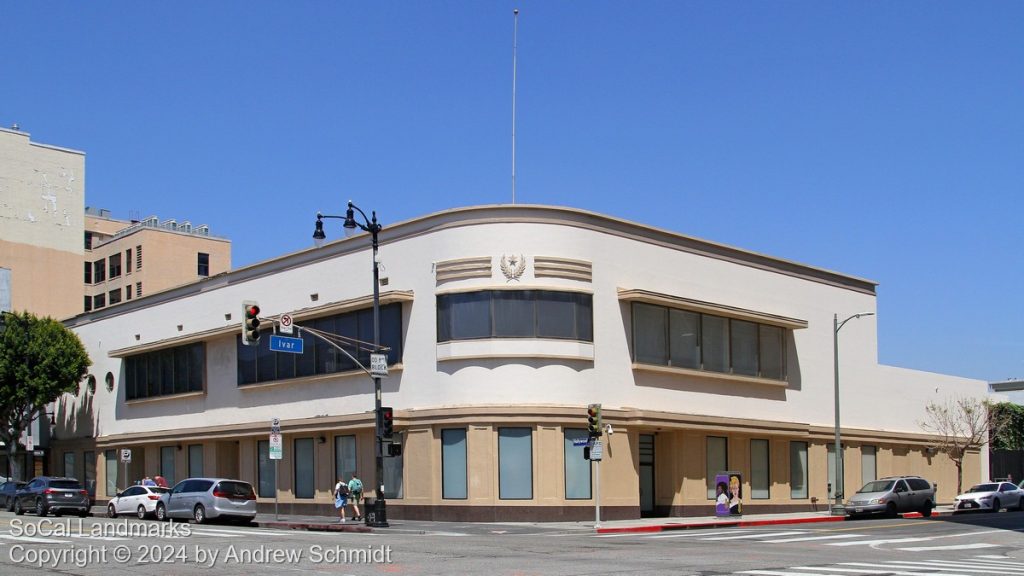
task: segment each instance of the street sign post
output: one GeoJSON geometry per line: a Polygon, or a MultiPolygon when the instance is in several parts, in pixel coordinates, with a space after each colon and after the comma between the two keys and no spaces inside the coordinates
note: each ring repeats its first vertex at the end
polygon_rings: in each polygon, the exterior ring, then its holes
{"type": "Polygon", "coordinates": [[[279,321],[280,331],[286,334],[293,334],[294,330],[293,317],[289,314],[282,314],[279,321]]]}
{"type": "Polygon", "coordinates": [[[275,488],[275,519],[279,521],[278,502],[278,480],[279,462],[283,455],[283,441],[281,436],[280,423],[280,418],[274,417],[271,422],[271,428],[268,452],[269,458],[274,461],[275,472],[274,476],[275,488]]]}
{"type": "Polygon", "coordinates": [[[387,358],[387,354],[381,354],[371,353],[370,358],[370,368],[371,376],[374,377],[386,378],[388,375],[387,358]]]}
{"type": "Polygon", "coordinates": [[[126,490],[129,484],[127,470],[129,462],[131,464],[132,457],[132,453],[131,449],[124,448],[120,452],[120,459],[123,467],[124,485],[126,490]]]}
{"type": "Polygon", "coordinates": [[[269,347],[270,351],[303,354],[303,346],[304,342],[302,338],[290,337],[275,335],[270,335],[269,347]]]}

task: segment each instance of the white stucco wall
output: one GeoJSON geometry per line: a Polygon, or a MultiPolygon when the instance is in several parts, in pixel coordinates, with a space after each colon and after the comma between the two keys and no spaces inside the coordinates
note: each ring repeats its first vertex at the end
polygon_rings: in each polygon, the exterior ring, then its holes
{"type": "MultiPolygon", "coordinates": [[[[413,291],[415,302],[405,304],[404,367],[384,382],[384,403],[401,409],[494,404],[583,406],[600,401],[606,409],[627,408],[832,426],[833,418],[833,317],[876,311],[875,297],[869,293],[689,252],[627,234],[560,222],[554,210],[545,221],[512,222],[486,218],[471,226],[445,225],[392,242],[383,233],[380,257],[389,284],[382,290],[413,291]],[[634,371],[631,363],[629,305],[619,301],[619,288],[644,290],[804,320],[809,328],[794,330],[789,351],[789,386],[783,387],[634,371]],[[436,294],[442,291],[510,286],[526,288],[560,287],[593,292],[594,320],[593,360],[484,359],[439,361],[436,340],[436,294]],[[592,261],[593,282],[534,277],[532,261],[537,255],[592,261]],[[493,277],[437,283],[432,266],[439,261],[482,256],[492,257],[493,277]],[[507,282],[497,267],[502,255],[524,254],[530,264],[518,282],[507,282]]],[[[240,324],[242,299],[258,300],[264,317],[366,296],[372,291],[369,239],[364,235],[334,244],[315,254],[304,252],[200,283],[200,293],[148,306],[159,297],[125,306],[130,311],[75,325],[95,364],[90,370],[101,383],[108,370],[117,376],[117,398],[101,390],[93,400],[100,436],[265,421],[272,417],[297,418],[366,412],[373,406],[372,381],[363,373],[269,386],[238,388],[236,384],[235,333],[207,341],[207,394],[124,404],[120,360],[107,357],[109,351],[240,324]],[[279,267],[277,274],[241,281],[260,266],[279,267]],[[302,258],[344,251],[337,257],[303,265],[302,258]]],[[[918,433],[926,401],[948,394],[985,395],[987,383],[878,365],[875,316],[850,321],[839,333],[843,427],[918,433]]],[[[522,345],[543,354],[545,342],[534,342],[522,345]]]]}

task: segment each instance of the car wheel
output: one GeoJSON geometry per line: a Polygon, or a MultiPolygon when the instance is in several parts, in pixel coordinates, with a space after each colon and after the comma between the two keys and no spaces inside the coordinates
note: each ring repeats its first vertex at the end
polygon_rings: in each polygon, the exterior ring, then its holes
{"type": "Polygon", "coordinates": [[[15,503],[14,507],[14,511],[16,515],[23,515],[26,511],[22,508],[20,500],[16,500],[15,503]]]}
{"type": "Polygon", "coordinates": [[[110,518],[116,518],[117,515],[116,510],[113,504],[109,504],[107,508],[107,517],[110,518]]]}
{"type": "Polygon", "coordinates": [[[155,515],[158,521],[163,521],[167,520],[166,510],[164,504],[158,504],[156,508],[155,515]]]}
{"type": "Polygon", "coordinates": [[[37,498],[36,503],[36,512],[38,516],[43,517],[47,516],[48,512],[47,508],[44,504],[42,498],[37,498]]]}
{"type": "Polygon", "coordinates": [[[996,513],[1001,509],[1001,505],[1000,500],[997,498],[993,500],[991,512],[996,513]]]}
{"type": "Polygon", "coordinates": [[[137,515],[138,519],[142,520],[146,518],[147,514],[147,512],[144,506],[143,505],[139,505],[137,511],[137,515]]]}
{"type": "Polygon", "coordinates": [[[886,512],[886,516],[891,517],[896,517],[898,516],[896,504],[892,502],[887,504],[886,512]]]}
{"type": "Polygon", "coordinates": [[[924,507],[920,511],[923,517],[931,517],[933,509],[933,504],[931,501],[927,501],[924,507]]]}
{"type": "Polygon", "coordinates": [[[196,524],[203,524],[206,520],[205,512],[205,508],[200,504],[195,507],[193,515],[193,518],[196,524]]]}

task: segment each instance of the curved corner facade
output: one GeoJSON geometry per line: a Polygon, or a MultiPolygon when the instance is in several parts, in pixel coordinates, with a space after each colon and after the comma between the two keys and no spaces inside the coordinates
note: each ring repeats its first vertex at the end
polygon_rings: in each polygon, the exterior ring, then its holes
{"type": "MultiPolygon", "coordinates": [[[[740,473],[745,512],[804,510],[831,497],[834,421],[833,318],[877,311],[873,282],[573,209],[521,205],[462,208],[388,226],[381,233],[381,339],[388,347],[389,377],[383,381],[383,405],[393,407],[399,456],[385,457],[384,487],[390,516],[447,520],[592,519],[598,472],[603,518],[712,514],[715,502],[715,476],[723,470],[740,473]],[[602,465],[582,459],[589,404],[602,406],[602,465]]],[[[261,506],[273,507],[275,491],[283,513],[330,511],[335,478],[357,470],[373,497],[374,469],[373,381],[344,355],[306,332],[301,356],[269,350],[241,345],[242,301],[258,301],[266,322],[289,313],[297,326],[340,335],[353,356],[366,362],[371,331],[372,266],[369,237],[362,235],[279,258],[70,320],[90,352],[96,384],[60,401],[52,468],[85,479],[101,500],[143,475],[237,477],[257,485],[261,506]],[[280,419],[284,450],[275,475],[267,441],[272,417],[280,419]],[[130,465],[118,462],[121,449],[133,450],[130,465]]],[[[878,365],[875,317],[848,322],[839,336],[840,396],[845,486],[849,495],[867,478],[916,473],[938,483],[939,501],[953,500],[956,468],[929,448],[932,440],[918,428],[930,400],[952,395],[984,397],[986,383],[878,365]]],[[[965,482],[979,480],[986,464],[981,454],[970,454],[965,463],[965,482]]]]}

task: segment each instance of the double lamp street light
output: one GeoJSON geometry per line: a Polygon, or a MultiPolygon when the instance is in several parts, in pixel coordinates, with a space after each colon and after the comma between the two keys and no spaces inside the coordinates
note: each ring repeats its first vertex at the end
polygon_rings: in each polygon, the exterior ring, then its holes
{"type": "MultiPolygon", "coordinates": [[[[313,237],[317,247],[322,246],[326,238],[322,220],[326,218],[342,219],[346,237],[355,234],[357,229],[367,232],[371,235],[372,243],[373,275],[373,353],[380,352],[380,326],[378,236],[382,226],[378,223],[375,211],[371,212],[370,218],[358,207],[349,200],[345,216],[326,215],[318,212],[313,237]],[[361,216],[362,222],[356,220],[355,211],[361,216]]],[[[382,392],[380,376],[374,375],[375,411],[375,472],[376,490],[373,511],[364,511],[367,525],[374,527],[388,527],[384,489],[384,465],[382,392]]]]}

